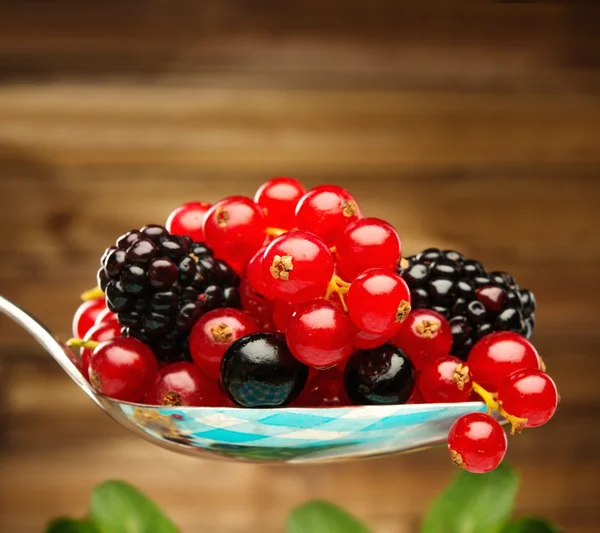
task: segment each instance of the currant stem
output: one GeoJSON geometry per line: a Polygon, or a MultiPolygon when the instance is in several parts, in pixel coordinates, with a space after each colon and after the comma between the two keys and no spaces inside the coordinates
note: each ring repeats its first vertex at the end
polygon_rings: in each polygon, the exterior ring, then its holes
{"type": "Polygon", "coordinates": [[[480,396],[488,408],[490,414],[495,411],[499,413],[503,417],[511,424],[511,434],[515,435],[515,432],[521,432],[527,420],[526,418],[521,418],[511,415],[505,411],[497,400],[497,394],[491,393],[475,382],[472,385],[472,390],[480,396]]]}
{"type": "Polygon", "coordinates": [[[330,300],[331,297],[334,293],[338,295],[345,311],[348,312],[348,308],[345,299],[345,295],[348,291],[351,284],[345,281],[341,278],[334,274],[331,279],[328,286],[325,297],[326,300],[330,300]]]}
{"type": "Polygon", "coordinates": [[[70,338],[66,343],[68,347],[76,348],[95,349],[100,343],[95,341],[87,340],[89,341],[82,340],[84,339],[70,338]]]}
{"type": "Polygon", "coordinates": [[[96,287],[94,288],[86,291],[80,295],[81,300],[86,301],[97,299],[104,297],[104,292],[99,288],[101,287],[96,287]]]}
{"type": "Polygon", "coordinates": [[[288,230],[280,228],[271,227],[267,227],[265,231],[266,235],[273,237],[278,237],[282,235],[288,231],[288,230]]]}

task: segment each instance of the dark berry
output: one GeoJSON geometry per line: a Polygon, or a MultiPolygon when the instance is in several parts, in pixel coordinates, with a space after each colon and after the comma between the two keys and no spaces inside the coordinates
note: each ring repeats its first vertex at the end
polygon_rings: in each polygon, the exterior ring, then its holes
{"type": "Polygon", "coordinates": [[[417,254],[416,258],[419,263],[427,264],[427,265],[439,259],[442,255],[439,249],[435,248],[430,248],[421,252],[421,253],[417,254]]]}
{"type": "Polygon", "coordinates": [[[235,308],[241,308],[238,287],[240,280],[227,264],[214,258],[211,249],[203,243],[194,243],[187,237],[171,235],[163,226],[147,225],[139,231],[134,230],[120,237],[116,246],[111,247],[102,255],[101,286],[105,289],[107,305],[123,327],[123,335],[134,337],[148,344],[159,360],[169,362],[190,360],[189,349],[189,334],[196,321],[206,312],[225,305],[235,308]]]}
{"type": "Polygon", "coordinates": [[[471,279],[478,276],[485,274],[485,270],[482,265],[482,264],[477,261],[473,260],[465,260],[462,266],[462,270],[463,276],[471,279]]]}
{"type": "Polygon", "coordinates": [[[478,326],[475,333],[475,340],[478,340],[489,334],[494,332],[495,331],[493,325],[488,323],[485,323],[478,326]]]}
{"type": "Polygon", "coordinates": [[[435,279],[429,282],[429,292],[433,305],[448,307],[452,305],[456,297],[456,285],[452,280],[440,278],[442,279],[435,279]]]}
{"type": "Polygon", "coordinates": [[[377,348],[357,351],[351,357],[346,366],[344,376],[345,389],[348,396],[353,403],[358,405],[371,404],[401,404],[406,402],[412,394],[415,384],[415,372],[413,364],[407,354],[400,349],[390,344],[386,344],[377,348]]]}
{"type": "Polygon", "coordinates": [[[442,251],[442,257],[443,257],[447,260],[451,261],[460,265],[464,262],[465,258],[464,255],[456,251],[452,250],[446,250],[442,251]]]}
{"type": "Polygon", "coordinates": [[[490,286],[486,287],[482,287],[476,291],[477,296],[477,300],[483,304],[486,310],[496,313],[501,311],[505,307],[508,296],[506,290],[500,287],[494,286],[490,286]]]}
{"type": "Polygon", "coordinates": [[[455,316],[449,320],[454,341],[462,345],[472,336],[472,329],[471,325],[469,321],[466,317],[462,316],[455,316]]]}
{"type": "Polygon", "coordinates": [[[524,289],[520,291],[521,295],[521,300],[524,316],[528,317],[532,315],[535,311],[536,307],[536,302],[534,294],[530,290],[524,289]]]}
{"type": "Polygon", "coordinates": [[[467,313],[466,315],[471,323],[476,324],[481,324],[485,322],[487,318],[487,312],[485,306],[480,302],[476,300],[470,302],[467,306],[467,313]]]}
{"type": "Polygon", "coordinates": [[[429,303],[429,295],[426,289],[420,288],[415,289],[411,290],[411,309],[417,309],[421,308],[428,307],[429,303]]]}
{"type": "Polygon", "coordinates": [[[240,338],[229,347],[225,353],[221,365],[221,380],[230,398],[239,406],[252,408],[279,407],[287,405],[297,398],[307,381],[308,368],[292,356],[283,335],[272,333],[254,333],[240,338]]]}
{"type": "Polygon", "coordinates": [[[134,243],[141,238],[141,233],[137,230],[133,230],[121,236],[116,242],[117,247],[122,250],[126,250],[134,243]]]}
{"type": "Polygon", "coordinates": [[[106,300],[108,308],[113,312],[118,313],[127,310],[130,306],[130,302],[121,282],[112,280],[106,285],[106,300]]]}
{"type": "Polygon", "coordinates": [[[169,232],[163,226],[151,224],[143,227],[140,231],[143,236],[158,245],[162,239],[169,236],[169,232]]]}
{"type": "Polygon", "coordinates": [[[124,291],[129,294],[136,295],[142,292],[146,288],[147,282],[147,278],[145,270],[141,266],[134,264],[125,267],[121,275],[121,279],[124,291]]]}
{"type": "Polygon", "coordinates": [[[453,280],[457,279],[459,276],[459,266],[453,261],[442,258],[441,258],[430,265],[429,270],[431,278],[445,278],[453,280]]]}
{"type": "Polygon", "coordinates": [[[97,283],[99,287],[100,287],[102,291],[105,291],[109,281],[110,281],[110,278],[103,267],[102,267],[98,270],[97,275],[97,283]]]}
{"type": "Polygon", "coordinates": [[[179,277],[179,271],[176,264],[170,258],[154,258],[149,266],[148,275],[150,283],[154,289],[161,290],[167,289],[176,283],[179,277]]]}
{"type": "Polygon", "coordinates": [[[427,265],[417,263],[411,267],[405,270],[402,276],[408,284],[412,287],[419,287],[425,284],[429,277],[429,269],[427,265]]]}
{"type": "Polygon", "coordinates": [[[451,317],[451,313],[449,309],[445,307],[441,306],[435,306],[435,305],[430,308],[443,316],[448,319],[451,317]]]}
{"type": "Polygon", "coordinates": [[[515,309],[507,308],[498,315],[494,323],[494,328],[498,331],[512,331],[520,334],[523,329],[523,318],[521,312],[515,309]]]}
{"type": "Polygon", "coordinates": [[[493,271],[488,274],[482,264],[476,260],[468,259],[458,252],[451,250],[440,251],[435,248],[430,248],[414,256],[404,257],[397,270],[410,288],[413,309],[429,308],[450,319],[461,316],[469,323],[470,339],[468,343],[462,331],[455,328],[456,334],[462,336],[455,341],[455,350],[460,344],[460,356],[464,358],[475,341],[492,332],[508,329],[514,331],[519,331],[528,338],[533,333],[534,321],[519,320],[535,316],[535,300],[533,294],[525,290],[521,291],[511,274],[501,271],[493,271]]]}

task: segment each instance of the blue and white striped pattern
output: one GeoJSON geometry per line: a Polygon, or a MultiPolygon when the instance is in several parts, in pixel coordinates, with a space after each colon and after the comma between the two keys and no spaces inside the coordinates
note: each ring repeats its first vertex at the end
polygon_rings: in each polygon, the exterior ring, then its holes
{"type": "Polygon", "coordinates": [[[486,410],[485,405],[478,403],[438,404],[319,408],[251,409],[227,408],[157,408],[120,404],[121,410],[132,422],[154,437],[192,449],[199,449],[242,459],[271,461],[276,460],[299,461],[342,458],[348,455],[365,456],[404,451],[443,442],[452,423],[465,413],[486,410]]]}

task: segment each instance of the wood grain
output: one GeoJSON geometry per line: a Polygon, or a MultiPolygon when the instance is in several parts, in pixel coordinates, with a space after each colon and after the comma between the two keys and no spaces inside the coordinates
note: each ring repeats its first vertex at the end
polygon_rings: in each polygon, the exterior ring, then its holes
{"type": "MultiPolygon", "coordinates": [[[[62,337],[70,336],[70,321],[81,291],[93,284],[99,255],[122,231],[151,222],[163,222],[173,206],[192,199],[214,201],[233,192],[250,196],[265,178],[282,174],[300,177],[307,187],[330,181],[351,189],[366,214],[386,218],[400,230],[406,254],[431,246],[460,249],[495,269],[505,269],[536,293],[539,307],[535,343],[560,387],[562,405],[551,424],[510,439],[508,460],[520,470],[523,483],[517,506],[518,514],[540,514],[558,522],[568,533],[596,533],[600,528],[597,495],[600,491],[598,349],[600,243],[596,229],[600,223],[600,34],[597,30],[599,2],[495,2],[440,0],[426,2],[309,0],[288,2],[224,0],[67,1],[4,0],[0,10],[0,293],[31,311],[62,337]]],[[[361,463],[321,467],[267,467],[198,461],[164,452],[133,437],[94,407],[22,331],[2,317],[0,326],[0,532],[38,533],[52,516],[84,514],[91,486],[109,478],[122,478],[139,486],[162,505],[186,533],[201,531],[274,533],[283,529],[284,516],[291,507],[314,497],[328,498],[352,510],[378,533],[415,533],[428,504],[454,472],[443,450],[361,463]]]]}

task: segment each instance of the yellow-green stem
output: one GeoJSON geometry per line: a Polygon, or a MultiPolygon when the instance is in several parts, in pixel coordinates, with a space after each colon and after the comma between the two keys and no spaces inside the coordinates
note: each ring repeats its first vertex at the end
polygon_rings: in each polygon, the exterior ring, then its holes
{"type": "Polygon", "coordinates": [[[101,287],[95,287],[95,288],[88,290],[81,294],[80,298],[84,301],[87,301],[104,297],[104,292],[99,288],[101,287]]]}
{"type": "Polygon", "coordinates": [[[68,347],[76,348],[95,349],[100,343],[95,341],[87,340],[89,341],[82,340],[84,339],[71,338],[66,343],[68,347]]]}
{"type": "Polygon", "coordinates": [[[521,431],[528,419],[513,416],[506,412],[496,398],[496,394],[491,393],[474,381],[472,388],[474,392],[480,396],[488,408],[490,413],[496,411],[511,424],[511,434],[521,431]]]}

